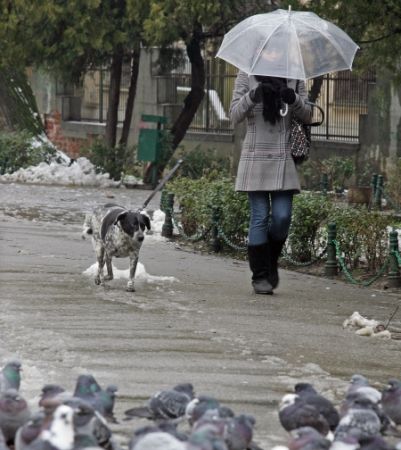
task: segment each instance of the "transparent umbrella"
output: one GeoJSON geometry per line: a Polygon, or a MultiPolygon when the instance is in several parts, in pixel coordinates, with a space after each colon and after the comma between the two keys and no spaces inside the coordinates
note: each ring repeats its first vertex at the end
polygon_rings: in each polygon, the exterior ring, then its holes
{"type": "Polygon", "coordinates": [[[225,35],[221,46],[216,56],[230,63],[250,75],[264,75],[304,80],[337,71],[351,69],[355,54],[359,47],[345,32],[332,23],[320,18],[315,13],[278,9],[273,12],[254,15],[242,21],[235,26],[225,35]]]}

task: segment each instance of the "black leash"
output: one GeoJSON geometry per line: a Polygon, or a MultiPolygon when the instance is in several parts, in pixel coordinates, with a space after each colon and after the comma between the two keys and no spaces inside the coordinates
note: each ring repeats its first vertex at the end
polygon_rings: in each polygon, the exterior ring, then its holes
{"type": "Polygon", "coordinates": [[[161,190],[168,181],[174,174],[183,162],[183,158],[177,161],[177,162],[174,166],[163,178],[152,192],[148,197],[143,204],[141,208],[137,210],[140,211],[144,210],[156,194],[157,192],[161,190]]]}

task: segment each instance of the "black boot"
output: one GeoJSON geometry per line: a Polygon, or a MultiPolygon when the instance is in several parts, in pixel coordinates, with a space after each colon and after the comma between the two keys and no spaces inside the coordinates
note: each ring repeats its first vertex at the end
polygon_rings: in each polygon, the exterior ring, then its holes
{"type": "Polygon", "coordinates": [[[273,289],[277,287],[279,283],[278,264],[278,260],[280,256],[283,247],[285,243],[285,239],[279,241],[269,238],[268,250],[269,260],[268,275],[268,279],[273,289]]]}
{"type": "Polygon", "coordinates": [[[263,244],[259,245],[253,246],[248,246],[248,256],[250,268],[252,272],[252,285],[254,289],[255,294],[273,294],[272,287],[268,280],[268,270],[269,264],[268,255],[267,244],[263,244]]]}

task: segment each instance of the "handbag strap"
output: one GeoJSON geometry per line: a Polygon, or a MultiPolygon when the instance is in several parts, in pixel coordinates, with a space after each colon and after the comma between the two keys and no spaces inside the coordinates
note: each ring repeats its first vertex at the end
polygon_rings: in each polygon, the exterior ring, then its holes
{"type": "MultiPolygon", "coordinates": [[[[319,126],[324,122],[325,116],[324,110],[318,105],[315,103],[311,102],[308,100],[306,100],[305,103],[313,107],[311,108],[316,108],[320,111],[321,115],[321,120],[308,124],[305,125],[310,126],[319,126]]],[[[299,80],[296,80],[296,87],[295,92],[298,93],[299,80]]]]}

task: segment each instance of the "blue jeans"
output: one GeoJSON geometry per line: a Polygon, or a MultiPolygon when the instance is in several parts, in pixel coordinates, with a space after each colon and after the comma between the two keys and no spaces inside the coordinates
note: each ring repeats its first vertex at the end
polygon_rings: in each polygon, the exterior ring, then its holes
{"type": "Polygon", "coordinates": [[[287,238],[291,220],[292,211],[293,191],[254,191],[248,193],[251,214],[248,238],[248,245],[261,245],[268,241],[268,236],[275,241],[283,241],[287,238]]]}

